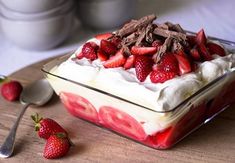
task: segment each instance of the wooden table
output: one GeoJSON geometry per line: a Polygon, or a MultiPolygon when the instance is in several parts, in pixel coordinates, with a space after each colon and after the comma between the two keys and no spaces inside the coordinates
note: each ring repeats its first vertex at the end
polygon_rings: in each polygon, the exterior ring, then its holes
{"type": "MultiPolygon", "coordinates": [[[[173,148],[169,150],[155,150],[122,137],[71,116],[65,110],[59,100],[55,95],[52,100],[44,107],[36,108],[31,107],[27,110],[18,129],[14,155],[13,157],[6,159],[0,159],[0,163],[15,163],[28,162],[33,163],[48,162],[64,162],[69,163],[80,162],[119,162],[117,163],[128,162],[184,162],[208,162],[215,163],[219,162],[230,163],[235,163],[235,106],[232,106],[206,125],[205,125],[179,143],[173,148]],[[36,112],[40,113],[42,116],[52,118],[59,122],[69,133],[72,140],[76,145],[76,146],[72,148],[67,156],[63,158],[55,160],[47,160],[43,158],[42,154],[45,142],[44,140],[38,138],[37,134],[34,132],[33,123],[30,116],[36,112]]],[[[0,98],[0,145],[2,143],[8,133],[20,110],[21,104],[17,102],[14,103],[5,101],[1,96],[0,98]]],[[[50,60],[51,59],[32,65],[12,74],[10,77],[19,81],[26,85],[35,80],[43,77],[43,76],[40,70],[41,66],[50,60]]]]}

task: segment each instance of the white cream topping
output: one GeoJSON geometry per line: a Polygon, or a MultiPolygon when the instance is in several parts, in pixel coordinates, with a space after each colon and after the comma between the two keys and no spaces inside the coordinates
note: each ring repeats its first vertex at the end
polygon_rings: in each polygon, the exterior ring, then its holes
{"type": "MultiPolygon", "coordinates": [[[[211,81],[220,76],[231,69],[235,64],[235,54],[231,54],[224,57],[213,56],[215,59],[211,61],[207,61],[200,64],[197,72],[193,72],[188,74],[183,75],[167,81],[161,84],[160,83],[156,84],[152,83],[148,77],[145,82],[139,82],[136,76],[134,68],[125,71],[122,67],[116,68],[111,68],[107,69],[103,67],[102,63],[98,59],[92,62],[84,58],[75,62],[70,59],[75,57],[75,53],[65,62],[60,65],[56,71],[57,75],[85,84],[110,93],[138,104],[152,109],[156,111],[167,111],[173,108],[190,96],[206,84],[211,81]]],[[[87,41],[95,41],[99,46],[100,42],[99,41],[93,38],[93,39],[87,41]]],[[[77,53],[81,52],[82,46],[75,52],[77,53]]]]}

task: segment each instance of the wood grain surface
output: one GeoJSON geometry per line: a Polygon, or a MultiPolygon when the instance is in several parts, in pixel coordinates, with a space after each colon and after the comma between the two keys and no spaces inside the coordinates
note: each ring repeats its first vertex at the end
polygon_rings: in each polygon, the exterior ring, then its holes
{"type": "MultiPolygon", "coordinates": [[[[59,98],[55,95],[51,101],[47,105],[37,108],[29,107],[22,120],[18,129],[16,140],[14,156],[7,159],[0,158],[0,163],[21,163],[62,162],[71,163],[80,162],[115,162],[119,163],[126,162],[182,162],[190,163],[195,162],[206,162],[217,163],[221,162],[228,163],[235,163],[235,106],[232,106],[219,115],[209,123],[203,126],[180,142],[170,150],[156,150],[137,143],[100,128],[69,115],[63,107],[59,100],[59,98]],[[38,138],[37,134],[34,132],[33,123],[30,116],[36,112],[40,113],[42,116],[52,118],[59,122],[68,132],[72,140],[76,146],[71,149],[66,157],[54,160],[47,160],[43,158],[42,154],[45,142],[44,140],[38,138]]],[[[0,98],[0,145],[3,142],[18,114],[21,108],[21,104],[18,102],[8,102],[1,97],[0,98]]],[[[19,80],[24,86],[37,79],[43,78],[43,74],[40,70],[43,64],[52,59],[46,60],[27,67],[11,75],[10,78],[19,80]]]]}

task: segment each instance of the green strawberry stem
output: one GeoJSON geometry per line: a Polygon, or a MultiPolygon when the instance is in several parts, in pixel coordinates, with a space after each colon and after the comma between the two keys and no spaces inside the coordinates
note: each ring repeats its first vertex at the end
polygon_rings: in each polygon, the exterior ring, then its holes
{"type": "Polygon", "coordinates": [[[6,76],[2,75],[0,75],[0,83],[4,82],[7,78],[6,76]]]}
{"type": "Polygon", "coordinates": [[[55,134],[58,138],[63,138],[61,139],[66,138],[67,138],[69,142],[70,146],[75,146],[75,145],[67,135],[68,134],[62,133],[64,132],[60,132],[55,134]]]}
{"type": "Polygon", "coordinates": [[[35,131],[39,131],[40,127],[40,122],[43,118],[38,115],[40,114],[36,113],[35,115],[31,115],[31,117],[35,124],[35,131]]]}

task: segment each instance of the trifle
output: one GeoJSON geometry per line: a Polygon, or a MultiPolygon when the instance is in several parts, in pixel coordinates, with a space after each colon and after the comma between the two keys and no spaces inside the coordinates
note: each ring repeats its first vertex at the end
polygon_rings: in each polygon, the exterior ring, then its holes
{"type": "Polygon", "coordinates": [[[77,117],[93,123],[97,125],[108,129],[146,145],[158,149],[166,149],[171,147],[177,142],[194,130],[209,120],[230,105],[235,102],[235,54],[232,53],[232,46],[226,45],[214,39],[207,38],[203,29],[194,35],[188,33],[178,24],[168,22],[161,24],[155,22],[156,15],[149,15],[137,20],[132,20],[124,25],[122,28],[112,33],[99,34],[87,41],[81,46],[71,55],[66,55],[47,64],[42,69],[51,85],[59,96],[61,100],[68,112],[77,117]]]}

